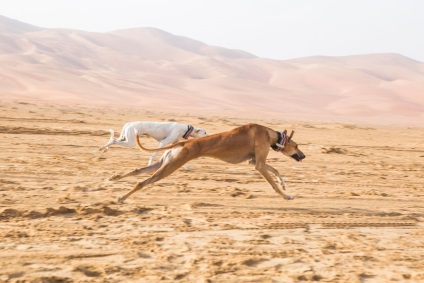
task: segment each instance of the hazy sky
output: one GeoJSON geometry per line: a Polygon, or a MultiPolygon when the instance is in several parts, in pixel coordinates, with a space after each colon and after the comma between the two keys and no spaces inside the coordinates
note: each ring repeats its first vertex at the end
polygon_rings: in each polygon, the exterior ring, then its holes
{"type": "Polygon", "coordinates": [[[2,0],[0,4],[0,15],[15,19],[38,26],[50,28],[69,28],[89,31],[104,32],[119,29],[138,27],[154,27],[177,35],[181,35],[213,45],[247,51],[261,57],[277,59],[288,59],[307,56],[320,55],[334,56],[373,53],[399,53],[417,60],[424,62],[424,0],[244,0],[74,0],[70,1],[50,0],[2,0]]]}

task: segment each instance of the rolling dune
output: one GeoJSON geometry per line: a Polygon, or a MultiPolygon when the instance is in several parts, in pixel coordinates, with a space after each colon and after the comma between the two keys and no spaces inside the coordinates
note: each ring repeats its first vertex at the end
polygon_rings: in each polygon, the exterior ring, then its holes
{"type": "Polygon", "coordinates": [[[298,119],[419,125],[424,123],[424,64],[398,54],[375,54],[340,57],[329,57],[319,56],[282,61],[260,58],[243,51],[211,46],[198,41],[152,28],[138,28],[101,33],[94,33],[75,30],[39,28],[0,16],[0,100],[25,100],[92,105],[136,106],[144,109],[160,108],[177,110],[189,108],[199,112],[220,110],[253,112],[258,115],[266,116],[279,114],[298,119]]]}

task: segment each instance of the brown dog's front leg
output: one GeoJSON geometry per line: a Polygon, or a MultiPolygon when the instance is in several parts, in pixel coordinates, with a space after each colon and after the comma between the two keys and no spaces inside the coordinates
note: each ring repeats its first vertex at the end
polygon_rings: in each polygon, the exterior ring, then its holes
{"type": "Polygon", "coordinates": [[[274,174],[282,186],[283,190],[286,190],[286,185],[283,179],[278,171],[278,170],[267,164],[266,165],[267,170],[274,174]]]}
{"type": "Polygon", "coordinates": [[[255,169],[259,171],[261,174],[271,186],[274,190],[276,192],[286,199],[288,200],[292,200],[293,198],[293,197],[284,193],[279,189],[277,185],[274,181],[273,179],[270,175],[267,169],[267,165],[265,164],[256,164],[255,169]]]}
{"type": "MultiPolygon", "coordinates": [[[[283,190],[286,190],[286,185],[282,177],[278,171],[278,170],[271,166],[267,164],[265,164],[266,167],[268,171],[275,175],[275,176],[278,180],[282,186],[283,190]]],[[[248,164],[256,165],[256,160],[254,159],[252,159],[248,161],[248,164]]]]}

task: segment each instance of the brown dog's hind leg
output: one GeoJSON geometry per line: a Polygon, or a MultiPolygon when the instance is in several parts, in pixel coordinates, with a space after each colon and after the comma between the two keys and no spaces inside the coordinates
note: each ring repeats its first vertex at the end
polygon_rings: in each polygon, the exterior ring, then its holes
{"type": "Polygon", "coordinates": [[[107,180],[111,181],[116,181],[122,179],[126,177],[133,176],[145,173],[150,173],[156,171],[162,164],[163,163],[162,160],[161,160],[156,163],[152,165],[134,170],[128,173],[120,175],[121,174],[116,174],[112,176],[107,180]]]}
{"type": "Polygon", "coordinates": [[[156,182],[168,176],[189,161],[186,154],[179,152],[175,157],[171,155],[165,160],[163,165],[150,177],[144,181],[140,182],[129,192],[123,196],[117,199],[121,204],[132,194],[148,185],[156,182]]]}

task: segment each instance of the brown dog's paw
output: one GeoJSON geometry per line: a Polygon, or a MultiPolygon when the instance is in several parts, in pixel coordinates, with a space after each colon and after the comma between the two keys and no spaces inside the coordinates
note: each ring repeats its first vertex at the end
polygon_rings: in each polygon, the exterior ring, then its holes
{"type": "Polygon", "coordinates": [[[112,176],[107,180],[111,181],[115,181],[120,179],[122,177],[119,175],[114,175],[112,176]]]}
{"type": "Polygon", "coordinates": [[[286,195],[284,198],[287,200],[293,200],[294,198],[294,196],[290,195],[286,195]]]}

